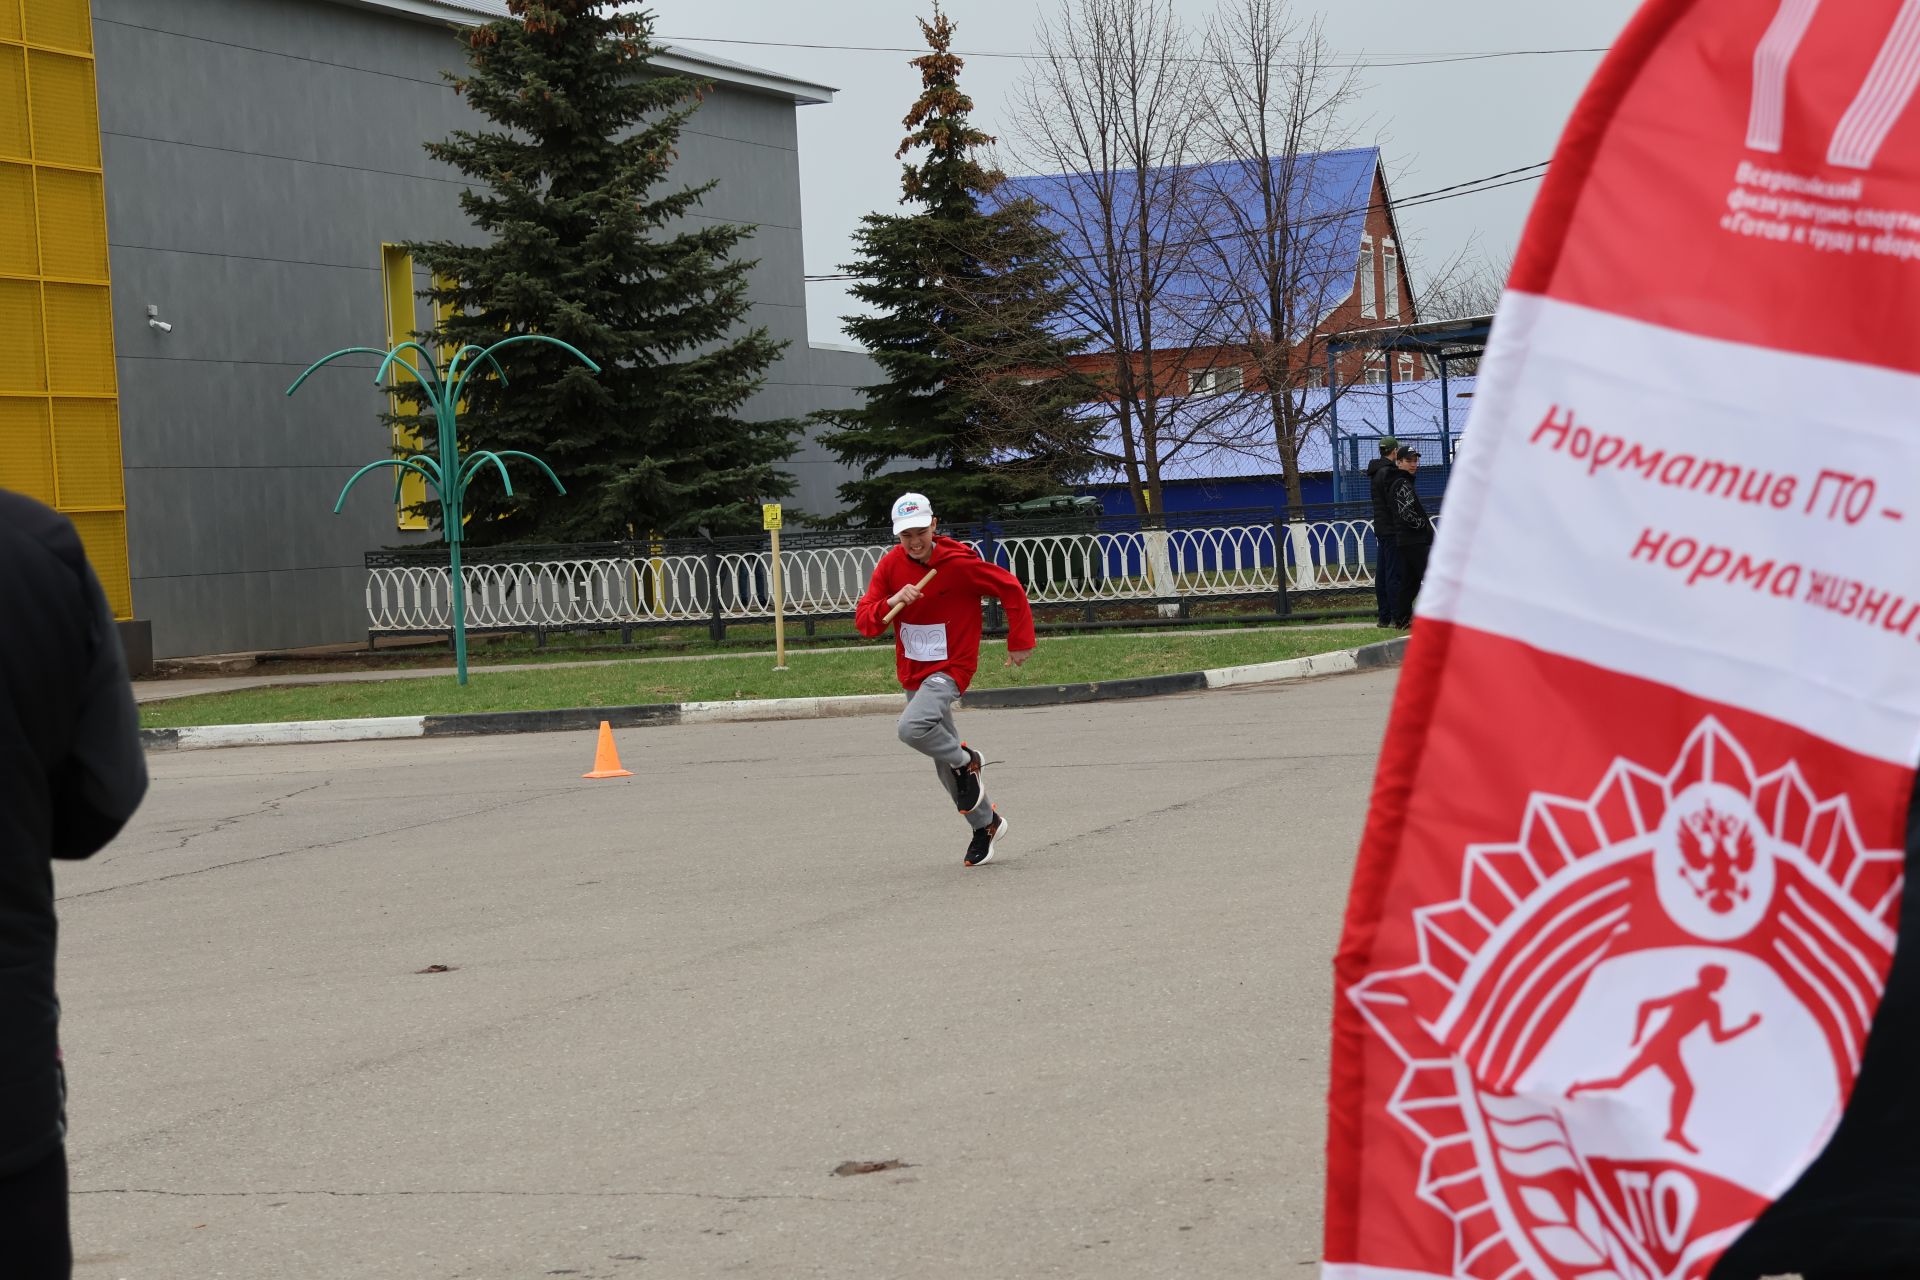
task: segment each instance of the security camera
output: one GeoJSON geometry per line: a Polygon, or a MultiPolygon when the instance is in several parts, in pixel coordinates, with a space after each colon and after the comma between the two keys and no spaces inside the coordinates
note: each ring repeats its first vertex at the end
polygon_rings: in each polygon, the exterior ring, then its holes
{"type": "Polygon", "coordinates": [[[174,327],[170,323],[157,319],[159,310],[157,305],[149,304],[146,309],[149,327],[164,333],[170,333],[174,327]]]}

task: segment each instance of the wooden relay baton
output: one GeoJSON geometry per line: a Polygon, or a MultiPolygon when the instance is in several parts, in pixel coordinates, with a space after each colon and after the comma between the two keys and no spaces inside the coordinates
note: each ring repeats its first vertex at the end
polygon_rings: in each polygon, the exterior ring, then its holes
{"type": "MultiPolygon", "coordinates": [[[[883,621],[883,627],[892,624],[895,618],[906,606],[907,602],[903,601],[890,608],[883,621]]],[[[917,590],[924,590],[937,573],[937,569],[930,569],[928,573],[915,585],[917,590]]]]}

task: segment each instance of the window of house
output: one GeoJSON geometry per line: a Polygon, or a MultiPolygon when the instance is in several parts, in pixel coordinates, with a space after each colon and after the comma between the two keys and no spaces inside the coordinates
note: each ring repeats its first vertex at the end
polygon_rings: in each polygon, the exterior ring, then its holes
{"type": "Polygon", "coordinates": [[[1356,272],[1356,291],[1360,298],[1362,318],[1373,318],[1377,316],[1376,298],[1377,286],[1374,265],[1374,249],[1370,237],[1363,237],[1356,272]]]}
{"type": "Polygon", "coordinates": [[[1239,392],[1244,386],[1244,371],[1237,366],[1203,370],[1187,370],[1188,394],[1199,396],[1209,396],[1239,392]]]}
{"type": "Polygon", "coordinates": [[[1378,385],[1386,382],[1386,366],[1384,354],[1376,352],[1366,356],[1363,366],[1362,383],[1366,385],[1378,385]]]}
{"type": "Polygon", "coordinates": [[[1389,241],[1383,245],[1382,255],[1381,287],[1383,304],[1382,313],[1387,318],[1399,318],[1401,312],[1398,282],[1397,249],[1393,242],[1389,241]]]}
{"type": "Polygon", "coordinates": [[[1415,357],[1404,353],[1399,356],[1399,364],[1397,376],[1400,381],[1412,381],[1415,377],[1415,357]]]}

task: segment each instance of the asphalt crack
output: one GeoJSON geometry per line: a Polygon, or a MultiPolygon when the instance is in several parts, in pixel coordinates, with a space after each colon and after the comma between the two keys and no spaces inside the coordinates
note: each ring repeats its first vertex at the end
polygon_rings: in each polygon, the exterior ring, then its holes
{"type": "MultiPolygon", "coordinates": [[[[438,815],[413,822],[383,827],[376,830],[214,864],[207,866],[60,896],[55,900],[63,902],[131,889],[306,852],[326,849],[442,824],[447,820],[447,815],[438,815]]],[[[557,788],[515,798],[484,808],[462,810],[457,816],[464,819],[500,812],[515,806],[567,794],[569,789],[557,788]]],[[[296,795],[318,787],[301,789],[296,795]]]]}
{"type": "MultiPolygon", "coordinates": [[[[198,840],[215,834],[245,820],[277,811],[283,804],[302,795],[328,787],[333,781],[329,778],[269,800],[257,808],[217,819],[211,825],[182,836],[169,852],[178,852],[198,840]]],[[[157,849],[135,849],[129,848],[92,861],[94,866],[103,866],[136,855],[147,855],[164,851],[157,849]]]]}
{"type": "Polygon", "coordinates": [[[197,840],[213,835],[247,819],[260,816],[277,811],[284,803],[305,794],[328,787],[333,783],[330,778],[270,800],[258,808],[238,814],[218,819],[210,826],[182,837],[174,847],[174,851],[184,849],[197,840]]]}
{"type": "Polygon", "coordinates": [[[1218,797],[1256,785],[1269,785],[1271,780],[1264,777],[1253,777],[1230,783],[1200,795],[1124,817],[1098,827],[1066,835],[1030,850],[1034,853],[1057,849],[1118,831],[1131,825],[1205,805],[1218,797]]]}
{"type": "Polygon", "coordinates": [[[866,1203],[859,1198],[799,1194],[752,1193],[736,1194],[651,1189],[598,1191],[459,1189],[338,1190],[326,1189],[224,1191],[191,1191],[137,1187],[119,1188],[74,1188],[71,1195],[144,1195],[177,1198],[331,1197],[355,1198],[463,1196],[485,1196],[519,1198],[687,1198],[736,1202],[805,1200],[829,1203],[866,1203]]]}

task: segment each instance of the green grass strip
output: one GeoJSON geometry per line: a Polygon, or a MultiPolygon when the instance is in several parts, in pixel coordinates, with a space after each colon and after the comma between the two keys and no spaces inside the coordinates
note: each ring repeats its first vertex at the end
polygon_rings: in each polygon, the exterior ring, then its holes
{"type": "MultiPolygon", "coordinates": [[[[789,671],[774,672],[772,659],[743,657],[679,663],[639,662],[580,668],[478,673],[462,688],[450,676],[285,686],[196,696],[147,704],[140,718],[146,728],[684,702],[891,693],[899,690],[890,650],[828,653],[789,652],[789,671]]],[[[1041,642],[1039,650],[1023,669],[1005,667],[1002,642],[984,645],[974,688],[1041,686],[1110,680],[1274,661],[1343,649],[1393,637],[1393,631],[1362,627],[1334,630],[1272,628],[1206,636],[1164,634],[1092,636],[1041,642]]]]}

